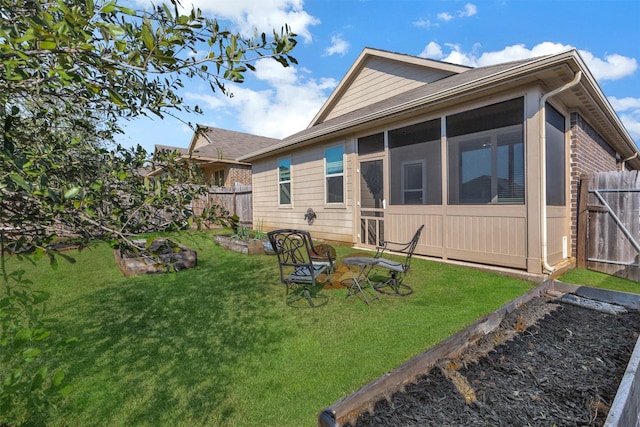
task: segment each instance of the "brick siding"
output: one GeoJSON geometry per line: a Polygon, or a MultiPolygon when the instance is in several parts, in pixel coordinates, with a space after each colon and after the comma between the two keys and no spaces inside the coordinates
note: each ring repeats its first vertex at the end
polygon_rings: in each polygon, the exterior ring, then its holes
{"type": "Polygon", "coordinates": [[[571,113],[570,136],[571,205],[571,248],[572,256],[576,256],[578,193],[578,188],[581,175],[596,172],[620,170],[620,163],[616,159],[616,152],[586,121],[583,117],[576,113],[571,113]]]}
{"type": "Polygon", "coordinates": [[[235,183],[239,183],[245,185],[252,185],[252,173],[251,166],[241,165],[234,165],[230,167],[225,184],[227,186],[231,186],[235,183]]]}

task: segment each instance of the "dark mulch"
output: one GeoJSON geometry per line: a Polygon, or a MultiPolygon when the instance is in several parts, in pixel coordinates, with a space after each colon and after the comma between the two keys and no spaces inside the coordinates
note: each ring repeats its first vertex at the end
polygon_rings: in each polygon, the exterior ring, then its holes
{"type": "Polygon", "coordinates": [[[613,315],[539,298],[531,302],[534,311],[542,309],[549,313],[535,322],[527,322],[525,318],[528,314],[516,311],[505,318],[497,332],[485,338],[456,360],[444,361],[415,383],[407,386],[404,392],[395,393],[390,400],[377,401],[373,413],[362,414],[356,421],[355,426],[599,426],[603,425],[640,332],[640,312],[613,315]],[[499,343],[489,349],[481,350],[492,340],[499,343]]]}

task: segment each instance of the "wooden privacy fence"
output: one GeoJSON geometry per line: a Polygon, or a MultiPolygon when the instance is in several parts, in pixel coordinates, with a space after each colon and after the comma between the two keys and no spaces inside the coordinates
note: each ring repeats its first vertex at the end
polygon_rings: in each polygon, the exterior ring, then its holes
{"type": "Polygon", "coordinates": [[[603,172],[581,176],[578,216],[577,262],[578,266],[633,280],[640,281],[640,176],[639,171],[625,171],[621,172],[603,172]]]}
{"type": "Polygon", "coordinates": [[[226,210],[232,215],[237,215],[241,225],[250,229],[253,228],[252,207],[252,185],[235,184],[230,187],[223,187],[211,186],[207,196],[197,199],[192,202],[192,207],[196,215],[200,214],[205,207],[210,207],[214,205],[222,206],[226,210]]]}

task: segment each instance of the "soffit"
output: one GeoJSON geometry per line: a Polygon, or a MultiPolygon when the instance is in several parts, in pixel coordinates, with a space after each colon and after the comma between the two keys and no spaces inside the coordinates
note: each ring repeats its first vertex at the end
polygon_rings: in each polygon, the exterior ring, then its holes
{"type": "MultiPolygon", "coordinates": [[[[469,70],[419,87],[404,93],[313,126],[286,138],[268,150],[256,151],[239,160],[255,159],[287,150],[294,146],[303,146],[331,138],[354,134],[363,130],[381,126],[398,120],[423,115],[476,99],[483,98],[531,84],[539,85],[546,92],[560,87],[572,80],[578,70],[583,70],[584,76],[579,85],[556,96],[570,109],[580,112],[601,134],[606,135],[608,139],[623,156],[637,152],[637,148],[601,91],[595,80],[576,51],[572,50],[563,53],[469,70]]],[[[640,159],[636,159],[633,164],[640,169],[640,159]]]]}

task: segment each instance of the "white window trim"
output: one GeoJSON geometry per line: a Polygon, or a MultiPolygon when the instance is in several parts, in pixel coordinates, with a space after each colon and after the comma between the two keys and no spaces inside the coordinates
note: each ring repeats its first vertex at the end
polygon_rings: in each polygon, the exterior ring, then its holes
{"type": "Polygon", "coordinates": [[[290,157],[284,157],[278,159],[276,168],[277,174],[277,182],[278,204],[279,207],[292,207],[293,203],[293,191],[292,185],[293,177],[292,162],[290,157]],[[280,181],[280,162],[288,159],[289,165],[289,180],[280,181]],[[289,184],[290,195],[290,199],[289,203],[282,203],[281,198],[281,185],[287,183],[289,184]]]}
{"type": "Polygon", "coordinates": [[[346,206],[346,181],[345,177],[346,159],[345,146],[343,144],[335,146],[326,147],[324,151],[323,165],[324,169],[324,202],[326,206],[333,207],[339,207],[346,206]],[[327,161],[326,152],[329,150],[338,147],[342,147],[342,172],[333,174],[327,174],[327,161]],[[343,192],[343,198],[342,202],[327,202],[328,191],[327,182],[328,178],[333,177],[339,177],[340,175],[343,179],[342,178],[343,192]]]}

